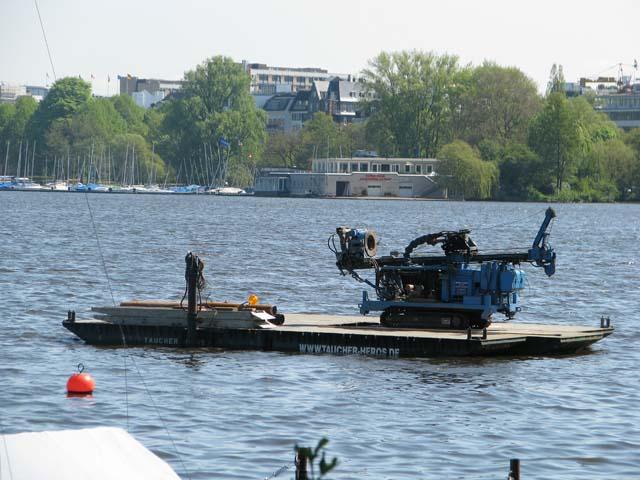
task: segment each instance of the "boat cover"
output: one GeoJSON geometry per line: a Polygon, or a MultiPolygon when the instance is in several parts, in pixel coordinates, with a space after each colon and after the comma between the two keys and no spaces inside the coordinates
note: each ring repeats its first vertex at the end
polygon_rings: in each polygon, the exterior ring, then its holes
{"type": "Polygon", "coordinates": [[[34,432],[0,435],[0,480],[100,480],[133,479],[181,480],[169,465],[150,451],[123,429],[111,427],[99,427],[88,429],[34,432]]]}

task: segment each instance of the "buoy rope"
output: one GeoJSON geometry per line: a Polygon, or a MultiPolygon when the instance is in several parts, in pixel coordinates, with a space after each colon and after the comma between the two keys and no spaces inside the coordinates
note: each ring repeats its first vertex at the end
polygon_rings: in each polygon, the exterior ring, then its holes
{"type": "MultiPolygon", "coordinates": [[[[128,385],[127,366],[126,359],[128,355],[141,381],[146,393],[150,399],[157,416],[160,420],[167,435],[172,445],[178,459],[184,470],[187,474],[187,478],[191,478],[189,471],[186,466],[174,440],[163,417],[161,416],[160,411],[142,375],[134,357],[127,353],[128,347],[122,323],[118,323],[122,344],[125,350],[125,355],[123,356],[124,364],[125,390],[125,401],[126,415],[127,431],[129,431],[129,418],[128,385]]],[[[88,209],[102,264],[114,307],[116,307],[115,297],[112,290],[111,281],[109,276],[100,241],[99,236],[88,197],[89,194],[85,191],[84,193],[88,209]]]]}
{"type": "MultiPolygon", "coordinates": [[[[132,356],[132,362],[137,372],[145,391],[150,399],[157,416],[160,420],[165,431],[171,443],[181,465],[183,469],[187,474],[187,478],[191,479],[191,475],[185,464],[178,448],[173,437],[170,432],[166,423],[163,417],[160,413],[158,406],[146,383],[142,374],[136,362],[132,356]]],[[[122,325],[121,330],[122,332],[122,325]]]]}
{"type": "MultiPolygon", "coordinates": [[[[111,280],[109,276],[108,271],[94,217],[88,197],[88,191],[84,190],[85,198],[100,257],[113,305],[116,306],[115,298],[112,287],[111,280]]],[[[157,415],[160,419],[171,442],[178,458],[189,479],[191,478],[190,474],[184,463],[182,458],[173,438],[170,433],[166,424],[160,413],[156,403],[152,396],[136,363],[134,357],[131,357],[132,362],[141,380],[147,394],[151,400],[157,415]]],[[[125,352],[123,357],[124,369],[125,391],[125,400],[127,431],[129,431],[129,417],[127,361],[127,346],[126,339],[122,325],[119,324],[122,341],[125,352]]],[[[52,58],[46,36],[44,27],[38,6],[37,0],[34,1],[45,41],[47,51],[55,80],[56,76],[52,58]]],[[[6,441],[3,434],[5,451],[7,451],[6,441]]],[[[0,432],[2,432],[2,425],[0,422],[0,432]]],[[[7,461],[9,461],[8,456],[7,452],[7,461]]],[[[10,477],[12,476],[10,469],[10,477]]]]}

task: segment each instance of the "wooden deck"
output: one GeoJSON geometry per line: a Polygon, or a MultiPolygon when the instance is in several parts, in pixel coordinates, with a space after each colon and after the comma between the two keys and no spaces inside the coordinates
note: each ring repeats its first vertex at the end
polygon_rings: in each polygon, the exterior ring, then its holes
{"type": "MultiPolygon", "coordinates": [[[[577,352],[613,333],[614,327],[529,324],[514,322],[496,322],[487,329],[485,338],[482,330],[466,331],[412,329],[394,329],[380,326],[377,317],[322,315],[318,314],[286,314],[285,324],[281,326],[268,326],[259,328],[234,328],[226,325],[222,328],[198,328],[195,347],[211,347],[229,349],[244,349],[315,354],[360,355],[388,357],[482,356],[487,355],[547,355],[577,352]]],[[[126,335],[126,345],[186,346],[186,324],[175,323],[152,326],[149,321],[136,320],[119,324],[98,319],[62,322],[64,326],[90,344],[122,345],[122,334],[126,335]]]]}

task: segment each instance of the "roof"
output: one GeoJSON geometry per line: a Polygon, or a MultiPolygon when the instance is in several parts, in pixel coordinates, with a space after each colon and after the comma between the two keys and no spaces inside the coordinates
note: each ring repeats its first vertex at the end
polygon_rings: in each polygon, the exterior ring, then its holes
{"type": "Polygon", "coordinates": [[[273,95],[270,99],[265,102],[263,109],[267,111],[284,111],[288,110],[288,107],[291,102],[296,96],[297,94],[283,93],[273,95]]]}
{"type": "Polygon", "coordinates": [[[162,480],[181,480],[168,464],[150,451],[123,429],[110,427],[99,427],[88,429],[34,432],[0,435],[0,472],[9,472],[7,478],[14,480],[108,480],[117,480],[126,478],[162,480]]]}

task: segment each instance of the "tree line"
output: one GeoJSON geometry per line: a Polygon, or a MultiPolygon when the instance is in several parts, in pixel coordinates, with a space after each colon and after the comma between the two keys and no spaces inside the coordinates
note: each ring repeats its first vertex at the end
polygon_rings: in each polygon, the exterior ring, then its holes
{"type": "Polygon", "coordinates": [[[594,106],[593,96],[567,98],[563,91],[562,67],[553,65],[546,95],[539,95],[535,83],[517,68],[486,62],[479,66],[463,65],[456,56],[417,51],[381,53],[370,61],[361,78],[373,96],[364,102],[365,123],[337,124],[326,113],[316,113],[299,132],[267,134],[266,112],[256,108],[249,91],[250,78],[241,66],[228,57],[212,57],[186,73],[182,90],[149,110],[139,108],[127,94],[108,98],[92,97],[90,84],[78,78],[63,78],[54,83],[47,97],[39,105],[30,97],[20,97],[15,104],[0,104],[0,172],[16,173],[19,166],[28,174],[117,181],[208,183],[224,158],[227,163],[224,172],[230,185],[249,186],[258,168],[265,166],[308,168],[311,157],[349,157],[357,150],[375,150],[382,156],[423,157],[440,158],[439,179],[453,198],[478,199],[587,201],[640,200],[640,130],[622,131],[594,106]]]}

